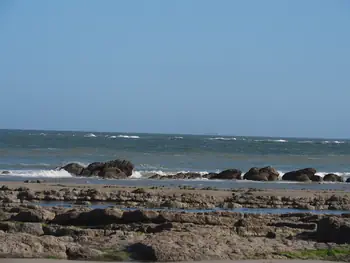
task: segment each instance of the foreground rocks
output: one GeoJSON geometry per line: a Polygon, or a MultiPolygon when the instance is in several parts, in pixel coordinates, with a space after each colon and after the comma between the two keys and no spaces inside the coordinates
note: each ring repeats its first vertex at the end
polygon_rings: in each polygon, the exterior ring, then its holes
{"type": "Polygon", "coordinates": [[[276,215],[243,214],[226,212],[192,213],[161,211],[162,212],[137,210],[131,211],[122,211],[117,208],[97,209],[78,208],[70,209],[56,207],[50,208],[43,208],[31,205],[3,204],[0,208],[2,216],[0,224],[0,256],[5,257],[28,258],[33,257],[90,260],[112,260],[127,261],[131,260],[150,261],[176,261],[193,260],[279,258],[285,258],[285,253],[299,250],[338,247],[337,243],[350,243],[350,229],[349,218],[345,216],[312,215],[307,213],[276,215]],[[329,237],[325,234],[327,229],[333,231],[329,237]],[[33,223],[33,214],[36,219],[33,223]],[[333,242],[327,244],[323,242],[333,242]]]}

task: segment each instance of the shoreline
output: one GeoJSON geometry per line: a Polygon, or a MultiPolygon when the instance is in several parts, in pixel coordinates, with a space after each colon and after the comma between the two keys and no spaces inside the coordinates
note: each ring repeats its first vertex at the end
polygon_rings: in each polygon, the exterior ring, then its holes
{"type": "Polygon", "coordinates": [[[350,215],[309,214],[310,209],[317,207],[321,210],[326,208],[350,210],[349,191],[251,189],[227,190],[163,188],[144,188],[107,185],[6,182],[0,182],[0,257],[13,258],[42,258],[42,263],[50,259],[102,261],[131,261],[184,262],[188,261],[225,262],[229,260],[243,260],[263,259],[261,263],[271,260],[302,259],[337,260],[349,261],[350,251],[350,215]],[[229,207],[303,207],[305,212],[272,214],[254,214],[224,211],[204,212],[200,210],[214,206],[229,207]],[[35,201],[56,201],[77,203],[74,207],[48,206],[35,205],[35,201]],[[94,201],[111,202],[115,205],[107,208],[93,208],[89,206],[94,201]],[[180,207],[185,210],[148,210],[144,207],[180,207]],[[200,211],[186,212],[188,208],[196,208],[200,211]],[[131,207],[133,210],[121,210],[120,207],[131,207]],[[342,230],[337,230],[340,225],[342,230]]]}

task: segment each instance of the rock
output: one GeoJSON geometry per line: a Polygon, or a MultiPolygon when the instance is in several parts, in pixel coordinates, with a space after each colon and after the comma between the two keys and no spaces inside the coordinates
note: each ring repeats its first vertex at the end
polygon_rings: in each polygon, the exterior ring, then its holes
{"type": "Polygon", "coordinates": [[[110,161],[105,163],[104,168],[104,169],[109,168],[117,168],[121,171],[127,176],[131,176],[134,168],[134,165],[129,161],[125,160],[121,160],[117,159],[117,160],[110,161]]]}
{"type": "Polygon", "coordinates": [[[66,249],[66,245],[58,238],[50,236],[41,236],[39,237],[24,233],[16,233],[12,234],[8,233],[0,233],[0,254],[2,258],[48,258],[50,257],[60,259],[67,259],[66,249]]]}
{"type": "Polygon", "coordinates": [[[110,167],[106,168],[105,168],[98,174],[99,176],[100,177],[108,179],[123,179],[127,178],[127,175],[118,168],[110,167]]]}
{"type": "Polygon", "coordinates": [[[317,179],[313,176],[315,176],[316,170],[313,168],[304,168],[306,169],[302,169],[295,171],[288,172],[283,175],[282,180],[293,181],[309,182],[312,178],[317,179]]]}
{"type": "Polygon", "coordinates": [[[323,181],[332,182],[343,182],[343,178],[342,177],[335,174],[329,173],[330,174],[326,174],[323,178],[323,181]]]}
{"type": "Polygon", "coordinates": [[[66,250],[67,256],[67,258],[70,260],[85,260],[98,259],[102,254],[102,252],[95,249],[92,249],[87,247],[83,247],[79,245],[73,245],[75,246],[71,246],[67,247],[67,252],[66,250]]]}
{"type": "Polygon", "coordinates": [[[85,167],[77,163],[70,163],[60,168],[61,169],[65,170],[71,174],[79,176],[82,172],[85,167]]]}
{"type": "Polygon", "coordinates": [[[11,220],[15,221],[24,222],[42,222],[42,223],[53,220],[55,217],[55,213],[52,212],[38,207],[38,208],[25,211],[21,211],[16,215],[11,217],[11,220]]]}
{"type": "Polygon", "coordinates": [[[234,180],[232,179],[240,180],[242,172],[240,170],[236,169],[228,169],[223,171],[218,174],[215,174],[209,177],[209,179],[219,179],[224,180],[222,179],[229,180],[234,180]]]}
{"type": "Polygon", "coordinates": [[[310,177],[310,180],[314,182],[322,182],[323,180],[324,179],[320,176],[318,175],[314,175],[310,177]]]}
{"type": "Polygon", "coordinates": [[[267,167],[259,168],[255,167],[251,168],[246,174],[245,172],[244,178],[245,180],[262,181],[273,181],[278,180],[279,176],[279,173],[273,168],[269,166],[267,167]]]}
{"type": "Polygon", "coordinates": [[[89,211],[85,212],[81,212],[76,210],[71,210],[65,213],[56,215],[52,223],[62,225],[86,226],[91,226],[111,224],[120,222],[123,215],[123,213],[121,210],[114,208],[108,208],[106,209],[96,209],[89,211]]]}
{"type": "Polygon", "coordinates": [[[349,244],[350,242],[350,222],[348,218],[342,218],[331,216],[323,218],[318,222],[316,236],[318,242],[332,242],[340,244],[344,244],[345,243],[349,244]]]}
{"type": "Polygon", "coordinates": [[[28,223],[8,222],[0,222],[0,230],[11,233],[27,233],[32,235],[39,236],[43,235],[44,233],[42,226],[40,223],[28,223]]]}
{"type": "Polygon", "coordinates": [[[2,171],[1,174],[4,175],[10,174],[10,171],[2,171]]]}

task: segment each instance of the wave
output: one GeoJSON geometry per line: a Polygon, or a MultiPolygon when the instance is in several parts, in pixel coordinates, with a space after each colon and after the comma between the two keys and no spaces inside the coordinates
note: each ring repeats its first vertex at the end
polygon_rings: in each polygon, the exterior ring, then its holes
{"type": "Polygon", "coordinates": [[[169,137],[170,140],[179,140],[184,138],[181,136],[175,136],[173,137],[169,137]]]}
{"type": "Polygon", "coordinates": [[[323,141],[320,143],[325,144],[343,144],[346,142],[344,141],[340,141],[334,140],[336,141],[323,141]]]}
{"type": "Polygon", "coordinates": [[[234,137],[211,137],[213,138],[209,138],[209,140],[213,140],[226,141],[234,141],[238,140],[234,137]]]}
{"type": "Polygon", "coordinates": [[[84,137],[89,138],[93,138],[97,137],[95,134],[91,133],[87,134],[85,134],[84,137]]]}
{"type": "Polygon", "coordinates": [[[272,142],[283,143],[287,143],[288,141],[289,140],[281,139],[261,139],[259,140],[253,140],[256,142],[272,142]]]}
{"type": "Polygon", "coordinates": [[[1,176],[11,176],[24,177],[43,178],[68,178],[73,177],[71,174],[64,170],[10,170],[8,174],[4,174],[1,176]]]}
{"type": "Polygon", "coordinates": [[[131,139],[138,139],[141,137],[134,135],[119,135],[116,137],[120,138],[131,139]]]}

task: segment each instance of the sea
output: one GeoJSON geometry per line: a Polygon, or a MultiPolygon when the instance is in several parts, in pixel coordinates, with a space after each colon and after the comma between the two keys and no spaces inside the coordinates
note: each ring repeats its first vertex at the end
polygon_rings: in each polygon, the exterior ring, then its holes
{"type": "MultiPolygon", "coordinates": [[[[106,161],[116,159],[123,159],[130,160],[135,166],[135,170],[131,178],[125,182],[121,180],[102,180],[108,183],[128,184],[132,180],[133,185],[144,184],[149,180],[153,185],[164,184],[164,180],[152,180],[147,178],[155,174],[167,175],[179,172],[198,172],[204,174],[210,172],[216,172],[232,168],[241,169],[244,173],[252,167],[263,167],[269,165],[277,169],[282,176],[285,172],[308,167],[316,168],[318,174],[322,176],[328,173],[335,173],[346,178],[350,177],[350,140],[331,139],[259,137],[211,135],[152,134],[109,132],[44,131],[36,130],[0,130],[0,174],[5,170],[7,174],[0,175],[0,180],[12,180],[16,181],[30,178],[43,178],[49,180],[93,180],[89,178],[76,178],[65,171],[56,169],[70,162],[76,162],[85,165],[97,161],[106,161]]],[[[220,182],[215,182],[211,180],[206,183],[204,178],[200,185],[215,185],[220,187],[220,182]]],[[[260,183],[244,182],[255,186],[260,183]]],[[[227,186],[227,182],[221,182],[222,186],[227,186]]],[[[101,182],[98,178],[92,179],[101,182]]],[[[172,180],[172,184],[178,184],[172,180]]],[[[350,185],[345,183],[341,185],[350,185]]]]}

